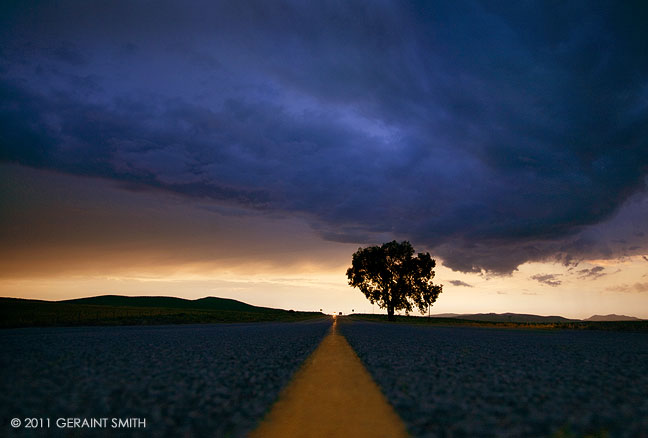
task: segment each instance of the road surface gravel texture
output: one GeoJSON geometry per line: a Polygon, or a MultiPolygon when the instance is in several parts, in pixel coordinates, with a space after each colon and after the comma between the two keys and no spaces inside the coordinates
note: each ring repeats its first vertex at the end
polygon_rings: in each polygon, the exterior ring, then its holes
{"type": "Polygon", "coordinates": [[[518,330],[460,327],[426,327],[365,322],[345,322],[338,326],[403,420],[414,437],[605,437],[648,438],[648,335],[641,333],[553,330],[518,330]]]}
{"type": "Polygon", "coordinates": [[[0,436],[102,436],[243,437],[257,425],[301,364],[318,345],[331,326],[330,319],[306,322],[174,326],[15,329],[0,331],[0,410],[2,422],[0,436]],[[112,429],[58,429],[53,423],[56,418],[146,418],[146,429],[132,429],[119,431],[112,429]],[[48,431],[40,430],[12,429],[9,422],[13,418],[23,419],[27,417],[50,418],[52,423],[48,431]]]}

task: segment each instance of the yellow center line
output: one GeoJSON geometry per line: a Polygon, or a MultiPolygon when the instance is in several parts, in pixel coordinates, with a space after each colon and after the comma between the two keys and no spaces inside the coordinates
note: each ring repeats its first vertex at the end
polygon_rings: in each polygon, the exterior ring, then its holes
{"type": "Polygon", "coordinates": [[[350,437],[393,438],[407,437],[406,427],[384,396],[344,337],[337,332],[336,321],[330,332],[307,360],[283,392],[264,420],[256,430],[251,433],[250,438],[330,437],[335,433],[350,437]]]}

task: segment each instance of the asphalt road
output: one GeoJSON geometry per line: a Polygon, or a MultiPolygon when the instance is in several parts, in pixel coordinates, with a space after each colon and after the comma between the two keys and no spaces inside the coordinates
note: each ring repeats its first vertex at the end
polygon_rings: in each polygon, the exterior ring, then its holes
{"type": "Polygon", "coordinates": [[[633,438],[648,437],[648,335],[641,333],[557,330],[553,331],[512,330],[460,327],[454,328],[426,327],[360,322],[340,324],[340,329],[402,418],[413,437],[624,437],[633,438]]]}
{"type": "MultiPolygon", "coordinates": [[[[0,330],[0,436],[174,436],[244,437],[256,426],[300,365],[317,346],[330,327],[330,321],[294,323],[274,323],[173,326],[22,329],[0,330]],[[107,428],[58,429],[57,419],[108,419],[107,428]],[[111,429],[111,419],[146,419],[146,429],[111,429]],[[50,419],[50,428],[25,429],[26,418],[50,419]],[[13,418],[21,419],[21,426],[15,429],[9,424],[13,418]]],[[[413,437],[633,437],[648,437],[648,338],[647,334],[592,331],[545,331],[426,327],[361,322],[343,323],[338,326],[405,423],[413,437]]]]}
{"type": "Polygon", "coordinates": [[[20,329],[0,330],[0,436],[174,436],[243,437],[256,426],[305,358],[315,349],[330,327],[330,320],[292,323],[220,324],[218,325],[20,329]],[[98,419],[107,418],[106,427],[60,429],[55,422],[60,418],[98,419]],[[112,418],[122,419],[137,418],[146,420],[146,428],[112,429],[112,418]],[[50,428],[25,429],[26,418],[50,419],[50,428]],[[22,420],[19,428],[11,428],[10,421],[15,418],[22,420]]]}

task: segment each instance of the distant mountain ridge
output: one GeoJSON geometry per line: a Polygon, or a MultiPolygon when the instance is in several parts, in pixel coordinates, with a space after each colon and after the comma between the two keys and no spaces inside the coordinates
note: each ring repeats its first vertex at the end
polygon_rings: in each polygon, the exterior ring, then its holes
{"type": "Polygon", "coordinates": [[[642,321],[642,319],[631,316],[612,314],[606,315],[594,315],[589,318],[583,320],[585,321],[642,321]]]}
{"type": "Polygon", "coordinates": [[[246,303],[231,299],[212,297],[208,297],[192,300],[174,297],[162,296],[132,296],[110,295],[103,295],[99,296],[58,301],[62,303],[95,305],[118,306],[141,307],[171,308],[178,309],[215,310],[237,311],[250,312],[286,312],[282,309],[254,306],[246,303]]]}
{"type": "Polygon", "coordinates": [[[476,321],[499,322],[530,323],[558,323],[567,322],[590,321],[641,321],[641,319],[629,316],[612,314],[608,315],[594,315],[591,317],[583,320],[577,319],[571,319],[559,316],[544,316],[529,314],[503,313],[502,314],[490,313],[467,314],[445,313],[440,314],[433,314],[432,317],[443,318],[451,318],[476,321]]]}

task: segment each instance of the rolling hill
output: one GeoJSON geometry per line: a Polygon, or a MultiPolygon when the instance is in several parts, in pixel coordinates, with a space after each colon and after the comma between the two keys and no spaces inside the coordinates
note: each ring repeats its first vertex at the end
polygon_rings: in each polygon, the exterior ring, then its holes
{"type": "Polygon", "coordinates": [[[94,297],[57,301],[36,300],[0,297],[0,328],[25,327],[111,325],[138,325],[220,323],[275,321],[296,321],[325,316],[319,312],[303,312],[255,306],[235,300],[215,297],[209,297],[193,300],[172,297],[156,296],[145,296],[133,297],[114,295],[103,295],[94,297]]]}
{"type": "Polygon", "coordinates": [[[147,307],[182,309],[211,310],[249,312],[286,312],[282,309],[279,309],[255,306],[236,300],[216,297],[207,297],[194,300],[190,300],[181,298],[164,296],[137,296],[104,295],[92,297],[59,301],[62,303],[112,306],[147,307]]]}

